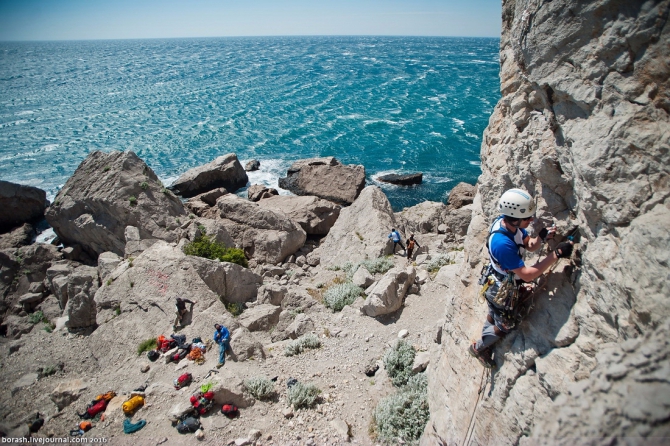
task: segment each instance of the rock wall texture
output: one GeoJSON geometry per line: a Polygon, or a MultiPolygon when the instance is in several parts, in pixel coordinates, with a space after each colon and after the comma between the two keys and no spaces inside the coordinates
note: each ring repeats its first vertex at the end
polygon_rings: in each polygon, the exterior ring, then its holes
{"type": "MultiPolygon", "coordinates": [[[[592,445],[606,442],[603,438],[617,435],[637,438],[670,436],[670,374],[666,372],[668,325],[663,323],[670,313],[669,287],[670,205],[669,162],[670,132],[670,27],[668,23],[669,1],[642,1],[504,0],[501,45],[501,99],[489,121],[482,145],[482,169],[465,246],[466,263],[448,288],[453,297],[446,309],[442,343],[434,348],[429,373],[430,418],[421,444],[535,444],[539,441],[572,437],[592,445]],[[487,309],[478,298],[477,276],[486,256],[484,238],[500,195],[511,186],[527,189],[537,199],[538,211],[534,230],[555,223],[563,237],[576,231],[581,237],[571,261],[563,260],[550,275],[546,290],[537,296],[534,309],[520,327],[495,346],[497,368],[490,377],[466,351],[469,343],[479,337],[487,309]]],[[[537,258],[528,257],[525,264],[533,264],[537,258]]]]}

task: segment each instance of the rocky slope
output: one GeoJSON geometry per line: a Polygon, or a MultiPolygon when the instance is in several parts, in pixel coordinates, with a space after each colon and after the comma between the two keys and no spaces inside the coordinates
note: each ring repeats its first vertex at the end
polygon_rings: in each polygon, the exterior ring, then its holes
{"type": "Polygon", "coordinates": [[[569,445],[568,437],[596,445],[613,435],[637,438],[670,436],[670,382],[667,341],[668,325],[663,323],[670,313],[668,278],[670,235],[670,189],[668,179],[670,136],[670,27],[667,22],[670,2],[601,0],[596,2],[512,0],[503,2],[503,31],[501,41],[501,99],[490,119],[482,146],[482,168],[465,250],[467,262],[454,276],[443,326],[446,340],[434,349],[429,378],[431,417],[421,444],[535,444],[543,436],[569,445]],[[512,186],[524,188],[537,198],[536,231],[555,222],[561,235],[580,234],[578,248],[570,261],[562,261],[549,277],[547,289],[537,296],[532,314],[520,327],[496,346],[495,357],[498,367],[489,377],[466,351],[468,344],[479,337],[487,306],[478,299],[477,275],[486,256],[483,241],[501,193],[512,186]]]}

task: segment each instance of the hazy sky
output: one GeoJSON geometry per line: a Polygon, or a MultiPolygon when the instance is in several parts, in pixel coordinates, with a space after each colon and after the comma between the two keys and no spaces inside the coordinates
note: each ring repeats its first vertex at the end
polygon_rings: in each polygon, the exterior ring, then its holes
{"type": "Polygon", "coordinates": [[[186,37],[298,35],[405,35],[428,36],[478,36],[499,37],[501,22],[501,0],[239,0],[235,1],[223,0],[0,0],[0,41],[15,40],[51,40],[186,37]]]}

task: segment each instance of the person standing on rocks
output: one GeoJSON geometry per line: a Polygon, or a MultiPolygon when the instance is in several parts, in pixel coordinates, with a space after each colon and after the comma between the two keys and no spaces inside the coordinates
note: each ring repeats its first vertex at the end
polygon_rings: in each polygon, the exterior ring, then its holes
{"type": "Polygon", "coordinates": [[[190,309],[192,313],[193,305],[197,302],[177,297],[175,306],[176,318],[173,324],[173,329],[175,330],[180,327],[183,316],[187,312],[186,305],[187,303],[191,305],[190,309]]]}
{"type": "Polygon", "coordinates": [[[219,361],[216,368],[222,367],[225,363],[225,352],[229,347],[229,341],[230,335],[228,330],[226,327],[219,324],[215,324],[214,340],[219,346],[219,361]]]}
{"type": "Polygon", "coordinates": [[[483,327],[481,339],[469,346],[469,353],[481,362],[483,366],[489,368],[496,367],[492,355],[492,346],[514,328],[518,320],[519,309],[525,297],[529,297],[533,288],[527,283],[536,279],[552,266],[560,258],[569,258],[574,248],[572,241],[560,242],[547,257],[532,266],[526,266],[522,257],[525,251],[537,251],[547,239],[553,238],[555,234],[555,227],[541,229],[537,237],[530,238],[526,230],[535,216],[535,207],[532,197],[525,191],[518,189],[510,189],[503,194],[499,201],[498,208],[502,215],[496,218],[490,228],[487,241],[490,263],[484,270],[479,282],[484,287],[483,292],[487,302],[489,311],[483,327]]]}
{"type": "Polygon", "coordinates": [[[401,237],[398,231],[394,228],[392,228],[391,232],[388,236],[388,238],[392,239],[393,243],[393,254],[395,254],[396,246],[399,244],[406,253],[406,249],[402,242],[401,237]]]}
{"type": "Polygon", "coordinates": [[[407,247],[406,251],[407,255],[407,263],[411,263],[412,261],[412,257],[413,251],[415,246],[419,248],[421,248],[421,247],[418,242],[414,239],[414,235],[412,232],[407,242],[407,247]]]}

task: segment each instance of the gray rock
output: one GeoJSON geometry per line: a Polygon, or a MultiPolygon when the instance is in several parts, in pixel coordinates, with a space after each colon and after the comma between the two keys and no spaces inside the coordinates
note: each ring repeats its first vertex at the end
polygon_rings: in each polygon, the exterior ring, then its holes
{"type": "Polygon", "coordinates": [[[260,162],[258,160],[254,159],[252,159],[245,164],[245,170],[248,171],[254,171],[259,170],[260,166],[260,162]]]}
{"type": "Polygon", "coordinates": [[[313,321],[309,315],[305,314],[297,314],[294,320],[290,324],[284,331],[286,337],[292,339],[296,339],[305,334],[314,331],[315,326],[313,321]]]}
{"type": "Polygon", "coordinates": [[[354,204],[341,210],[339,218],[319,247],[312,254],[319,256],[321,265],[326,266],[342,265],[347,262],[356,263],[367,258],[373,259],[392,252],[392,243],[388,238],[388,234],[396,225],[394,214],[387,198],[380,188],[373,186],[368,186],[362,192],[354,204]]]}
{"type": "Polygon", "coordinates": [[[8,315],[4,320],[1,326],[6,329],[6,337],[13,339],[18,339],[24,334],[28,333],[32,330],[34,326],[27,317],[23,317],[15,315],[8,315]]]}
{"type": "Polygon", "coordinates": [[[37,235],[35,228],[31,223],[25,223],[10,230],[5,234],[0,234],[0,249],[12,249],[31,244],[37,235]]]}
{"type": "Polygon", "coordinates": [[[257,204],[240,198],[234,195],[227,195],[222,197],[217,201],[218,215],[237,246],[243,249],[248,258],[252,258],[269,263],[279,263],[302,247],[306,239],[306,234],[299,226],[282,213],[275,212],[261,207],[257,204]]]}
{"type": "Polygon", "coordinates": [[[96,325],[96,319],[97,309],[95,301],[95,294],[99,287],[97,269],[93,267],[83,266],[74,269],[68,277],[67,290],[68,300],[63,313],[69,317],[66,326],[69,329],[86,328],[96,325]]]}
{"type": "Polygon", "coordinates": [[[243,327],[240,327],[231,332],[230,347],[232,351],[231,355],[236,361],[241,362],[245,361],[252,357],[260,359],[265,359],[265,352],[261,344],[247,328],[243,327]]]}
{"type": "Polygon", "coordinates": [[[123,259],[119,256],[114,253],[110,252],[103,252],[98,257],[98,273],[100,278],[102,282],[106,282],[107,278],[116,267],[121,263],[123,259]]]}
{"type": "Polygon", "coordinates": [[[374,317],[395,312],[402,306],[403,299],[415,278],[416,272],[414,268],[410,266],[405,270],[399,268],[395,268],[387,272],[373,287],[367,297],[361,309],[363,313],[369,316],[374,317]]]}
{"type": "Polygon", "coordinates": [[[415,357],[412,367],[412,373],[419,373],[425,371],[428,366],[430,362],[430,352],[418,352],[415,357]]]}
{"type": "Polygon", "coordinates": [[[154,172],[132,152],[120,152],[114,151],[107,153],[96,151],[90,153],[68,180],[46,212],[47,220],[63,243],[67,245],[79,244],[87,254],[96,259],[100,253],[109,251],[123,257],[125,249],[125,228],[132,225],[138,228],[142,239],[155,238],[172,242],[177,240],[177,235],[174,231],[178,226],[176,219],[185,216],[185,210],[180,200],[171,193],[162,193],[163,187],[154,172]],[[129,197],[136,197],[132,203],[129,197]]]}
{"type": "Polygon", "coordinates": [[[12,396],[19,392],[25,388],[31,386],[38,380],[39,376],[37,373],[29,373],[24,375],[12,384],[11,388],[11,392],[12,396]]]}
{"type": "Polygon", "coordinates": [[[392,184],[406,186],[422,184],[423,173],[414,173],[412,174],[402,175],[394,174],[390,174],[378,176],[377,179],[379,181],[392,184]]]}
{"type": "Polygon", "coordinates": [[[312,195],[340,204],[348,205],[353,203],[365,185],[365,168],[360,165],[346,166],[341,164],[333,158],[316,158],[298,161],[291,166],[287,173],[287,177],[279,179],[279,186],[292,192],[297,195],[312,195]]]}
{"type": "Polygon", "coordinates": [[[8,232],[10,230],[25,223],[34,223],[43,218],[45,210],[48,204],[46,197],[46,192],[35,187],[22,185],[0,180],[0,207],[3,211],[0,215],[0,233],[8,232]]]}
{"type": "Polygon", "coordinates": [[[314,196],[275,196],[262,200],[260,203],[261,207],[285,214],[295,222],[299,224],[308,235],[326,235],[339,217],[340,211],[340,206],[329,201],[318,198],[314,196]]]}
{"type": "Polygon", "coordinates": [[[256,299],[258,290],[262,283],[262,278],[249,269],[239,265],[227,262],[222,262],[195,256],[187,256],[188,261],[193,265],[194,269],[202,279],[216,295],[228,302],[245,303],[256,299]]]}
{"type": "Polygon", "coordinates": [[[245,327],[250,331],[266,331],[271,327],[277,324],[281,311],[281,307],[269,304],[261,304],[248,309],[241,314],[238,318],[239,323],[245,327]]]}
{"type": "Polygon", "coordinates": [[[257,302],[260,304],[269,304],[279,306],[282,302],[288,291],[287,287],[271,284],[260,286],[258,293],[258,297],[257,302]]]}
{"type": "Polygon", "coordinates": [[[352,280],[353,283],[361,288],[365,289],[374,283],[374,278],[368,271],[364,266],[360,266],[353,275],[352,280]]]}
{"type": "Polygon", "coordinates": [[[345,421],[338,418],[331,421],[330,424],[339,437],[343,439],[348,440],[350,436],[350,428],[349,424],[345,421]]]}
{"type": "Polygon", "coordinates": [[[187,198],[210,191],[214,189],[223,187],[229,192],[233,193],[238,189],[245,186],[249,180],[235,153],[230,153],[219,157],[207,164],[191,169],[179,177],[169,188],[177,194],[187,198]]]}
{"type": "Polygon", "coordinates": [[[58,408],[59,412],[77,400],[88,387],[88,383],[82,379],[74,379],[59,383],[56,388],[52,392],[50,397],[53,402],[58,408]]]}
{"type": "Polygon", "coordinates": [[[251,185],[248,190],[248,199],[254,202],[257,202],[263,199],[271,198],[271,197],[280,195],[276,189],[267,187],[262,185],[251,185]]]}
{"type": "Polygon", "coordinates": [[[214,402],[219,408],[224,404],[233,404],[239,408],[243,409],[251,406],[255,403],[255,399],[245,391],[245,387],[242,379],[224,366],[220,370],[219,374],[215,375],[212,380],[213,384],[212,390],[215,395],[214,402]]]}
{"type": "Polygon", "coordinates": [[[447,202],[450,209],[457,209],[462,207],[473,203],[475,192],[476,194],[476,187],[467,183],[461,182],[456,185],[450,192],[447,202]]]}

